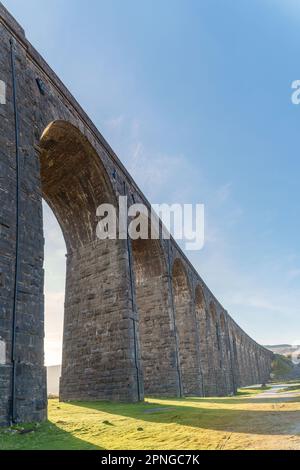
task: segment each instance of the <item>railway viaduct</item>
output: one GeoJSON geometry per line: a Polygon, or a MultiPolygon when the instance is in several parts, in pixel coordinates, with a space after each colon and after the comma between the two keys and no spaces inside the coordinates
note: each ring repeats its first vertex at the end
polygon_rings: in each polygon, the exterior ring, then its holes
{"type": "Polygon", "coordinates": [[[108,144],[66,88],[28,41],[22,28],[0,3],[0,424],[44,420],[47,414],[46,377],[44,363],[44,320],[43,261],[44,251],[42,198],[47,201],[59,221],[67,247],[67,264],[62,371],[60,390],[60,400],[110,400],[134,402],[149,396],[220,396],[235,393],[238,386],[265,382],[269,377],[272,353],[256,343],[239,327],[213,295],[173,239],[167,240],[99,240],[95,238],[96,208],[103,202],[116,202],[119,195],[127,195],[129,201],[150,205],[108,144]]]}

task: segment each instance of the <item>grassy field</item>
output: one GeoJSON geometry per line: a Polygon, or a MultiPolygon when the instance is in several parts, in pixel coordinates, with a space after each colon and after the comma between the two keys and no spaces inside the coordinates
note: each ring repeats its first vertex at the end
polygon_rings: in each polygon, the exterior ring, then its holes
{"type": "Polygon", "coordinates": [[[276,398],[263,397],[261,389],[241,390],[236,397],[220,398],[151,399],[139,404],[87,403],[81,402],[66,404],[54,399],[49,400],[49,421],[42,424],[0,430],[0,449],[148,449],[293,449],[300,449],[300,396],[284,398],[277,394],[276,398]]]}

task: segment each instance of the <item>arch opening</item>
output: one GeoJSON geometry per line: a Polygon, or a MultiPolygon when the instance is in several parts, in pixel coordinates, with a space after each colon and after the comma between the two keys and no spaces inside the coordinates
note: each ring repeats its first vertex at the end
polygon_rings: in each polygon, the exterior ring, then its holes
{"type": "Polygon", "coordinates": [[[186,271],[181,261],[178,258],[174,261],[172,273],[173,294],[177,339],[178,337],[179,360],[181,375],[181,387],[184,396],[202,396],[202,384],[200,360],[199,343],[197,336],[197,329],[196,318],[193,311],[192,304],[192,299],[191,292],[186,271]]]}
{"type": "Polygon", "coordinates": [[[66,247],[63,235],[61,229],[55,216],[47,203],[43,200],[44,251],[44,292],[45,312],[44,316],[45,326],[45,365],[47,369],[47,388],[48,396],[53,396],[57,397],[59,394],[59,379],[61,374],[63,331],[65,286],[66,252],[66,247]]]}

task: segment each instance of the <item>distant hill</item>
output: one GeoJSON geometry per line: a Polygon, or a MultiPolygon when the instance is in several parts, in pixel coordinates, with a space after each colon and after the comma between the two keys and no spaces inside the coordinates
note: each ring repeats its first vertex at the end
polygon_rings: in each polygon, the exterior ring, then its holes
{"type": "Polygon", "coordinates": [[[275,353],[286,357],[290,359],[291,359],[294,364],[299,364],[300,362],[300,345],[278,344],[280,345],[266,345],[265,347],[275,353]]]}
{"type": "Polygon", "coordinates": [[[275,354],[273,359],[272,366],[271,378],[274,380],[283,380],[300,379],[300,363],[296,364],[287,357],[279,354],[275,354]]]}
{"type": "Polygon", "coordinates": [[[48,366],[47,369],[47,386],[48,396],[51,395],[58,396],[59,394],[59,380],[61,373],[61,365],[56,365],[58,366],[48,366]]]}

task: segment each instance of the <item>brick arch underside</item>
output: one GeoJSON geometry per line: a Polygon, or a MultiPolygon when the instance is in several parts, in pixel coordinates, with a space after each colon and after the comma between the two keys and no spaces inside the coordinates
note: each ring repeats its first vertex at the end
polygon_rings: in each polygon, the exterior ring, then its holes
{"type": "Polygon", "coordinates": [[[65,240],[68,252],[72,252],[80,247],[96,241],[96,211],[98,206],[103,203],[112,203],[116,207],[116,200],[105,169],[99,157],[89,142],[77,128],[64,121],[55,121],[48,126],[43,133],[40,142],[41,153],[40,158],[42,193],[44,198],[52,209],[61,227],[65,240]]]}

